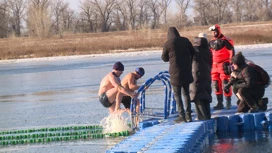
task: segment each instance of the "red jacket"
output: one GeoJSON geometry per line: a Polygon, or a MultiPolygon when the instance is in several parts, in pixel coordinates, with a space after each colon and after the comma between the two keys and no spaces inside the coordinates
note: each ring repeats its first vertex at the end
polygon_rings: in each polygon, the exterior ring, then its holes
{"type": "Polygon", "coordinates": [[[222,34],[221,35],[221,36],[217,38],[213,38],[210,42],[210,49],[212,53],[213,57],[213,63],[221,63],[225,61],[229,61],[234,55],[235,53],[233,45],[234,46],[233,40],[229,39],[222,34]]]}

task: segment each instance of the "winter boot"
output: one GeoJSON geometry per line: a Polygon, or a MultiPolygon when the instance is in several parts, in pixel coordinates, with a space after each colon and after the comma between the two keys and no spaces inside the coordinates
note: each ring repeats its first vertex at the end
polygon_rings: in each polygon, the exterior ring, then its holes
{"type": "Polygon", "coordinates": [[[261,99],[258,101],[258,106],[261,111],[266,111],[267,109],[268,98],[266,97],[261,99]]]}
{"type": "Polygon", "coordinates": [[[182,114],[178,116],[174,121],[176,123],[186,122],[185,115],[186,114],[182,114]]]}
{"type": "Polygon", "coordinates": [[[216,94],[217,100],[218,102],[216,106],[213,107],[214,110],[219,110],[224,109],[223,100],[223,95],[222,94],[218,94],[217,96],[216,94]]]}
{"type": "Polygon", "coordinates": [[[187,112],[186,117],[186,121],[188,122],[192,122],[192,118],[190,113],[189,115],[187,112]]]}
{"type": "Polygon", "coordinates": [[[254,113],[259,112],[259,107],[256,105],[251,108],[250,109],[248,112],[249,113],[254,113]]]}
{"type": "Polygon", "coordinates": [[[227,97],[226,98],[226,109],[231,109],[231,97],[229,96],[227,97]]]}

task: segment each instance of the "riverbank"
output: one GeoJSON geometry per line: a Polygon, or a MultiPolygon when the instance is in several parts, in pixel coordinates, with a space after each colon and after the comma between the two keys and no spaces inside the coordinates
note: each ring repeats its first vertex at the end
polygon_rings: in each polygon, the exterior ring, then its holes
{"type": "MultiPolygon", "coordinates": [[[[145,29],[130,31],[124,31],[101,33],[74,34],[68,33],[64,34],[63,37],[54,36],[50,38],[34,38],[26,37],[16,38],[18,37],[0,39],[0,60],[17,59],[64,56],[79,55],[87,55],[102,54],[120,52],[128,52],[154,50],[161,50],[163,44],[167,38],[167,28],[153,30],[149,29],[145,29]]],[[[271,29],[272,22],[259,22],[257,23],[252,23],[230,24],[220,25],[223,34],[234,40],[235,46],[240,45],[257,44],[272,43],[272,27],[271,29]]],[[[212,33],[208,29],[209,26],[195,26],[193,27],[185,27],[178,29],[181,35],[187,37],[190,41],[201,32],[207,33],[209,41],[212,37],[212,33]]]]}
{"type": "MultiPolygon", "coordinates": [[[[17,59],[1,60],[0,61],[1,64],[10,63],[21,63],[33,61],[34,62],[38,61],[42,62],[49,61],[68,61],[82,59],[88,59],[92,57],[94,58],[103,56],[113,57],[117,57],[134,56],[138,54],[144,55],[143,54],[149,55],[152,54],[159,52],[163,51],[162,50],[156,49],[153,50],[137,51],[128,51],[130,52],[123,51],[101,54],[80,55],[61,56],[47,57],[28,58],[21,59],[17,59]]],[[[266,43],[268,44],[263,44],[245,45],[239,45],[235,46],[235,51],[238,52],[241,50],[253,49],[268,48],[272,48],[272,43],[266,43]]]]}

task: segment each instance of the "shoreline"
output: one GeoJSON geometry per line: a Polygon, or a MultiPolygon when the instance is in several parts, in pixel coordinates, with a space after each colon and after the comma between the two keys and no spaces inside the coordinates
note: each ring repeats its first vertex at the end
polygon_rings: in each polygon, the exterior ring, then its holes
{"type": "MultiPolygon", "coordinates": [[[[74,60],[86,58],[104,57],[110,57],[115,56],[113,57],[124,56],[134,56],[138,54],[148,54],[160,52],[163,50],[161,49],[160,51],[159,49],[155,50],[154,49],[152,50],[144,50],[138,51],[140,50],[132,51],[126,51],[101,54],[96,54],[80,55],[62,56],[45,57],[33,58],[16,59],[4,60],[0,60],[0,64],[11,63],[18,63],[38,61],[46,61],[69,60],[74,60]]],[[[235,46],[235,51],[236,53],[239,52],[239,49],[251,49],[264,48],[268,48],[272,47],[272,43],[269,43],[265,44],[259,44],[247,45],[243,45],[235,46]]]]}

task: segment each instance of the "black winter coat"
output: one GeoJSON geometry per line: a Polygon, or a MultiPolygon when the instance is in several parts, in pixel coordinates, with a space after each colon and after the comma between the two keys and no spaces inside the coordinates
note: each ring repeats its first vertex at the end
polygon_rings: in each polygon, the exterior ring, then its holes
{"type": "Polygon", "coordinates": [[[164,62],[168,62],[169,60],[169,67],[170,81],[172,85],[178,85],[189,84],[193,81],[192,72],[192,57],[194,54],[194,49],[191,43],[187,38],[183,37],[180,36],[176,28],[171,26],[168,30],[168,40],[164,43],[162,55],[161,57],[164,62]]]}
{"type": "Polygon", "coordinates": [[[195,37],[194,42],[195,53],[193,57],[192,70],[193,77],[194,79],[193,83],[190,84],[190,97],[192,101],[201,100],[206,100],[210,102],[212,101],[212,97],[211,95],[212,91],[211,84],[211,74],[212,58],[212,54],[209,48],[208,42],[206,38],[201,38],[195,37]]]}

